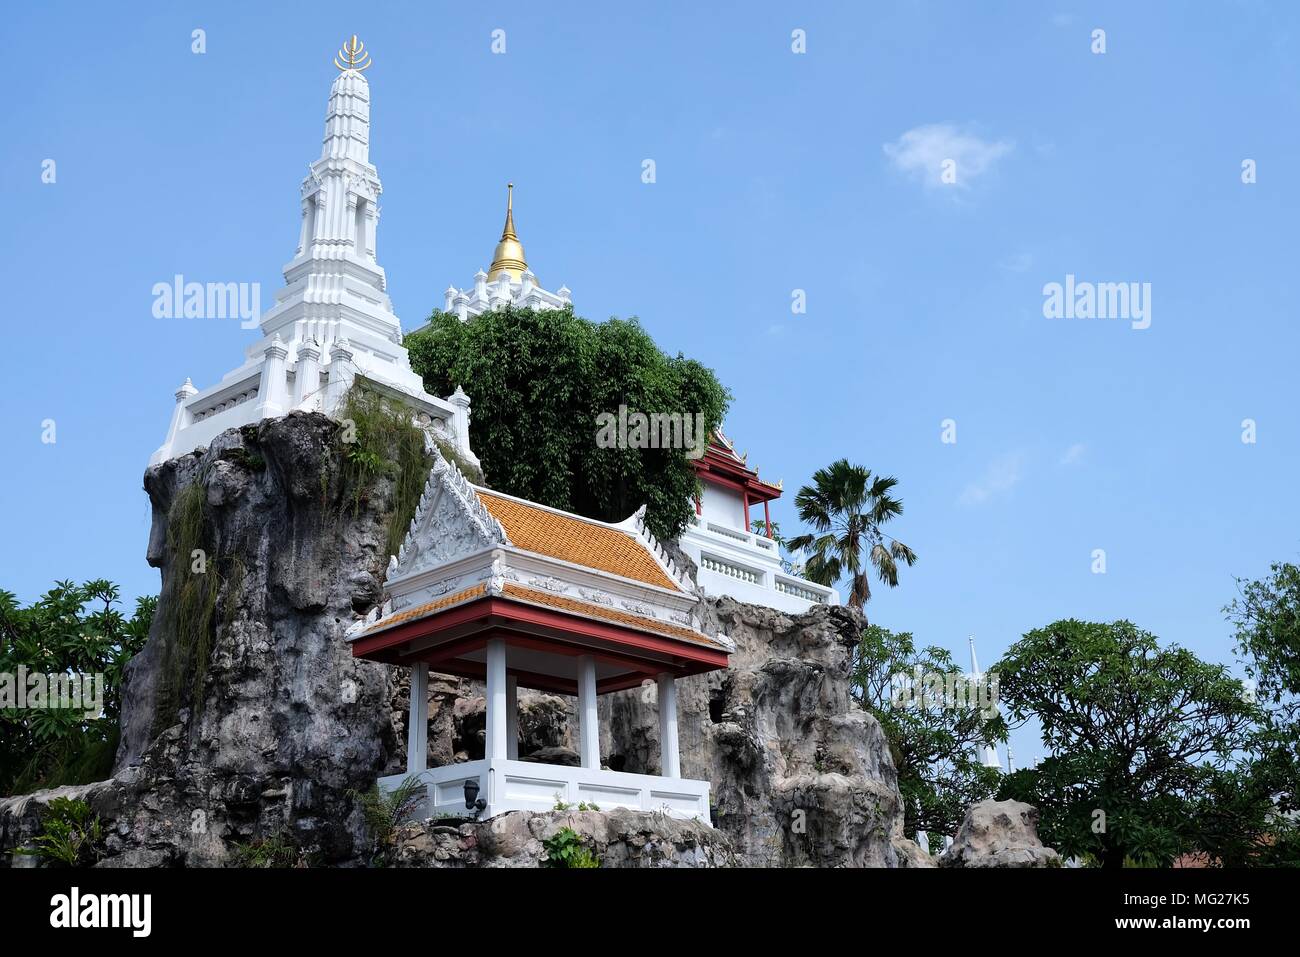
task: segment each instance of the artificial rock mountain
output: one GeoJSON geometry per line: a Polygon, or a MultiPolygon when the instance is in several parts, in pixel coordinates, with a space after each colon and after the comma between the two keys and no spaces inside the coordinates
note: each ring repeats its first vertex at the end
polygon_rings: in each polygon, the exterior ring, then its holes
{"type": "MultiPolygon", "coordinates": [[[[237,848],[268,838],[288,842],[314,863],[345,865],[366,861],[369,841],[356,794],[402,766],[409,683],[405,670],[353,659],[343,635],[381,596],[390,515],[396,497],[393,479],[380,474],[357,496],[345,486],[337,423],[317,413],[297,413],[222,433],[208,448],[150,468],[144,477],[154,516],[147,557],[161,571],[163,587],[152,633],[127,670],[122,741],[113,779],[0,801],[0,864],[32,838],[49,798],[62,794],[85,798],[106,824],[105,864],[216,866],[230,862],[237,848]],[[193,558],[183,527],[188,514],[213,579],[205,602],[184,591],[193,558]]],[[[878,723],[850,700],[848,662],[862,619],[849,609],[822,606],[798,617],[726,599],[708,599],[704,611],[706,631],[723,631],[737,644],[728,669],[679,681],[678,701],[683,775],[712,782],[717,832],[623,811],[580,823],[609,865],[928,866],[931,860],[903,836],[901,800],[887,743],[878,723]]],[[[483,835],[507,834],[513,863],[536,864],[537,837],[555,825],[548,820],[405,828],[397,860],[408,865],[496,866],[482,859],[483,835]]],[[[626,771],[654,771],[658,763],[658,727],[651,689],[635,689],[601,697],[602,758],[626,771]]],[[[430,676],[430,764],[482,755],[483,691],[475,682],[430,676]]],[[[572,701],[556,695],[521,694],[520,755],[563,761],[576,735],[572,701]]]]}

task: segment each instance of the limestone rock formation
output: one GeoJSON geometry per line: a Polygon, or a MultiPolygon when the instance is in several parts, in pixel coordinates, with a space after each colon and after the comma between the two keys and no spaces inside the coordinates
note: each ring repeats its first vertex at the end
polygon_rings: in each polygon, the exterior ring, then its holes
{"type": "Polygon", "coordinates": [[[1002,801],[987,800],[971,806],[952,844],[939,856],[938,863],[940,867],[964,867],[971,868],[1004,867],[1012,868],[1059,867],[1062,863],[1057,851],[1043,846],[1037,834],[1038,810],[1029,804],[1012,800],[1002,801]]]}
{"type": "MultiPolygon", "coordinates": [[[[928,856],[903,836],[903,811],[888,743],[877,721],[852,703],[849,692],[850,653],[862,628],[861,615],[841,606],[817,606],[800,617],[724,598],[705,600],[705,633],[723,632],[737,644],[727,670],[678,681],[679,731],[683,776],[712,781],[717,826],[731,837],[739,860],[747,866],[929,866],[928,856]]],[[[650,685],[601,698],[602,753],[625,770],[657,773],[659,758],[655,689],[650,685]]]]}
{"type": "MultiPolygon", "coordinates": [[[[321,864],[362,864],[370,847],[356,794],[402,767],[409,685],[405,670],[353,659],[344,632],[379,600],[396,489],[384,473],[346,489],[336,423],[319,414],[295,413],[221,434],[209,448],[149,469],[144,480],[154,511],[147,557],[162,573],[162,593],[151,636],[127,669],[121,749],[111,781],[0,801],[0,866],[29,859],[11,857],[38,829],[41,808],[60,793],[85,799],[107,825],[105,865],[220,866],[257,840],[282,840],[321,864]]],[[[928,866],[931,860],[902,835],[902,809],[888,747],[878,723],[849,700],[849,655],[862,618],[844,607],[818,607],[800,617],[720,598],[702,603],[706,632],[727,634],[737,645],[728,670],[678,681],[682,774],[712,781],[717,825],[728,843],[697,841],[699,825],[649,824],[629,811],[575,818],[611,865],[626,861],[631,866],[730,861],[749,866],[928,866]]],[[[658,772],[660,755],[654,683],[601,698],[602,760],[613,769],[658,772]]],[[[474,681],[430,676],[429,759],[433,767],[482,756],[483,689],[474,681]]],[[[472,849],[521,827],[535,841],[552,823],[545,816],[460,827],[452,834],[433,822],[412,833],[408,864],[445,854],[466,866],[527,859],[533,851],[484,855],[472,849]]],[[[562,763],[576,750],[573,702],[564,696],[522,693],[520,756],[562,763]]]]}
{"type": "Polygon", "coordinates": [[[698,868],[729,867],[735,862],[730,843],[725,834],[700,822],[678,820],[662,814],[619,809],[607,811],[508,812],[484,821],[449,825],[433,820],[408,825],[399,831],[394,867],[544,867],[545,841],[569,827],[596,856],[602,867],[635,868],[677,867],[698,868]]]}
{"type": "MultiPolygon", "coordinates": [[[[204,866],[223,864],[239,845],[270,838],[285,839],[324,863],[353,860],[364,837],[363,822],[349,789],[367,790],[399,750],[390,718],[394,673],[384,666],[353,660],[343,633],[380,596],[392,482],[381,475],[357,498],[344,492],[335,434],[340,426],[320,414],[294,414],[221,434],[208,449],[148,469],[144,483],[154,511],[147,559],[162,571],[162,594],[148,642],[127,668],[123,710],[123,733],[114,780],[92,785],[82,795],[110,826],[107,863],[204,866]]],[[[0,808],[0,837],[7,852],[47,794],[16,807],[0,808]]]]}

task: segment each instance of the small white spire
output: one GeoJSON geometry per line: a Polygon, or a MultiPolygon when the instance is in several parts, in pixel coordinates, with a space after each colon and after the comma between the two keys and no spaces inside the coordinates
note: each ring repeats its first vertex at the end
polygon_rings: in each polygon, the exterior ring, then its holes
{"type": "MultiPolygon", "coordinates": [[[[977,749],[977,753],[983,766],[1002,770],[1002,766],[995,747],[987,744],[981,749],[977,749]]],[[[968,638],[971,668],[970,679],[979,682],[983,676],[979,668],[975,647],[975,636],[971,634],[968,638]]]]}

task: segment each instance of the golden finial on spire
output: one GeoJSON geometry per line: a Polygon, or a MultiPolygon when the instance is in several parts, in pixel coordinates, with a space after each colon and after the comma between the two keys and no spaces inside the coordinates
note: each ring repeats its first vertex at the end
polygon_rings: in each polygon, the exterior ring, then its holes
{"type": "Polygon", "coordinates": [[[523,272],[528,269],[524,251],[516,233],[512,213],[513,183],[508,183],[507,215],[501,238],[495,249],[493,261],[489,269],[489,282],[499,278],[501,274],[508,274],[513,282],[521,281],[523,272]]]}
{"type": "Polygon", "coordinates": [[[360,72],[368,68],[372,62],[370,55],[365,49],[364,43],[359,41],[355,33],[349,40],[345,42],[334,59],[335,66],[342,71],[354,70],[360,72]],[[346,60],[346,64],[340,61],[340,59],[346,60]]]}

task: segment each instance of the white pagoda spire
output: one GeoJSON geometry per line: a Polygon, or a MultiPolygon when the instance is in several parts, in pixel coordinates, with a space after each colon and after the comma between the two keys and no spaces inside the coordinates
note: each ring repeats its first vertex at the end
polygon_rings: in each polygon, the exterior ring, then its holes
{"type": "MultiPolygon", "coordinates": [[[[1001,763],[995,747],[991,745],[986,745],[982,748],[977,750],[977,755],[983,766],[1001,770],[1001,763]]],[[[973,682],[980,682],[983,678],[983,674],[980,670],[977,659],[975,647],[975,637],[971,634],[968,638],[971,669],[969,679],[973,682]]]]}
{"type": "Polygon", "coordinates": [[[416,421],[477,465],[468,441],[469,399],[463,392],[446,401],[426,393],[422,379],[411,367],[400,324],[387,291],[387,276],[376,260],[376,235],[382,186],[375,166],[370,163],[370,90],[363,71],[370,66],[370,55],[354,35],[333,60],[339,71],[331,85],[320,157],[312,163],[300,187],[301,215],[298,243],[293,259],[283,267],[284,285],[259,323],[262,337],[246,348],[244,363],[206,391],[180,391],[167,439],[150,460],[153,465],[208,444],[222,431],[297,410],[335,413],[358,376],[377,391],[411,405],[416,421]]]}
{"type": "MultiPolygon", "coordinates": [[[[284,267],[285,288],[277,295],[275,305],[262,320],[262,331],[269,336],[278,332],[287,343],[314,337],[324,349],[343,333],[355,344],[373,336],[394,344],[401,343],[401,328],[388,295],[386,275],[376,258],[376,238],[382,185],[376,168],[369,160],[370,122],[370,90],[360,67],[341,68],[331,87],[320,156],[311,166],[301,185],[301,220],[299,240],[293,260],[284,267]]],[[[369,65],[368,54],[360,53],[358,61],[369,65]]]]}

